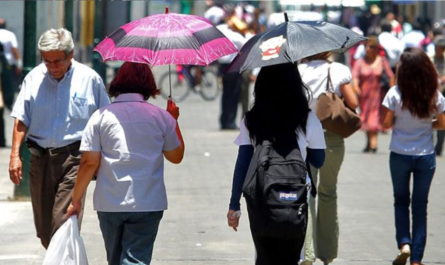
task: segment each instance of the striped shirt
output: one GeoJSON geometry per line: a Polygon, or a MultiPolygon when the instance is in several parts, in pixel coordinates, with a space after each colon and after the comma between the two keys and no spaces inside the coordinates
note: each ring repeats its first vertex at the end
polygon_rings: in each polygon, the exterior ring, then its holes
{"type": "Polygon", "coordinates": [[[65,146],[81,139],[83,131],[91,115],[98,109],[103,106],[108,105],[110,101],[101,78],[94,70],[72,59],[71,67],[65,74],[62,80],[58,81],[51,77],[43,63],[34,68],[24,79],[21,90],[12,111],[11,116],[23,122],[27,128],[27,138],[31,139],[44,148],[65,146]]]}

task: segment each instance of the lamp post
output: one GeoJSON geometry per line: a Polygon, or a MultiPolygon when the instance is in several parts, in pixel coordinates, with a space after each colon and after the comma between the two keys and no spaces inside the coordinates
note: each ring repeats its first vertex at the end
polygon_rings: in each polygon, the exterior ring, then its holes
{"type": "MultiPolygon", "coordinates": [[[[23,68],[24,76],[28,73],[35,67],[36,63],[36,49],[37,45],[36,34],[36,21],[37,16],[36,11],[36,1],[25,1],[24,6],[24,15],[25,19],[24,24],[24,39],[25,37],[24,45],[23,68]]],[[[20,184],[15,186],[14,191],[14,200],[26,200],[30,198],[30,178],[29,173],[30,153],[25,143],[21,145],[20,151],[20,155],[22,162],[22,178],[20,184]]]]}
{"type": "MultiPolygon", "coordinates": [[[[93,46],[96,46],[104,37],[104,20],[105,22],[104,15],[104,2],[106,1],[95,1],[94,16],[94,31],[93,46]]],[[[104,82],[105,84],[106,82],[106,71],[105,64],[102,62],[101,57],[96,51],[92,56],[93,65],[93,69],[100,75],[104,82]]]]}

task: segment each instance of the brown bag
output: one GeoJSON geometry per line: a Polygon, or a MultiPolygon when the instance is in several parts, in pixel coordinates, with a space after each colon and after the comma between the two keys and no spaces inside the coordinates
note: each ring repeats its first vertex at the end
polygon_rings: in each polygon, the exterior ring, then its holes
{"type": "Polygon", "coordinates": [[[319,96],[318,101],[316,108],[316,114],[320,121],[322,125],[323,129],[337,134],[344,138],[348,137],[358,130],[359,130],[362,124],[359,115],[353,110],[352,110],[345,105],[343,100],[338,95],[334,93],[330,76],[330,68],[328,68],[327,87],[326,91],[319,96]]]}

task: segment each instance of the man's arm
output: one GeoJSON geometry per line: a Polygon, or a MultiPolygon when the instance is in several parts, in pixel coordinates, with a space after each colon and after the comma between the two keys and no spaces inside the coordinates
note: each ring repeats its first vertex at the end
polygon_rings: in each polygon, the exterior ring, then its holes
{"type": "Polygon", "coordinates": [[[10,156],[9,172],[11,181],[18,186],[22,177],[22,162],[20,156],[20,147],[24,140],[26,134],[27,128],[25,124],[21,120],[15,119],[13,130],[13,138],[11,151],[10,156]]]}

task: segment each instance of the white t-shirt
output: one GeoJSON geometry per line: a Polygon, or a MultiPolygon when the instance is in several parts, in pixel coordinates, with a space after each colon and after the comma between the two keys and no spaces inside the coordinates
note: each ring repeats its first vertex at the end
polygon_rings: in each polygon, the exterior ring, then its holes
{"type": "Polygon", "coordinates": [[[12,51],[13,48],[18,48],[18,43],[16,37],[14,33],[8,30],[4,29],[0,29],[0,41],[3,45],[4,50],[4,54],[7,60],[10,65],[15,65],[16,61],[12,51]]]}
{"type": "MultiPolygon", "coordinates": [[[[393,86],[387,93],[383,101],[382,105],[394,112],[395,122],[394,120],[392,135],[389,149],[393,152],[404,155],[426,155],[434,153],[433,136],[432,119],[435,114],[428,118],[420,119],[412,115],[408,109],[402,109],[401,93],[397,86],[393,86]]],[[[438,109],[438,113],[441,113],[445,111],[445,100],[441,93],[437,90],[438,95],[436,103],[438,109]]]]}
{"type": "MultiPolygon", "coordinates": [[[[306,152],[306,148],[317,149],[325,149],[326,147],[323,130],[320,122],[314,113],[312,111],[308,113],[308,118],[306,126],[306,134],[300,130],[297,131],[298,143],[301,153],[303,159],[306,159],[307,154],[306,152]]],[[[249,135],[249,132],[245,125],[244,118],[240,124],[240,132],[234,142],[237,146],[246,145],[253,145],[249,135]]]]}
{"type": "Polygon", "coordinates": [[[313,94],[309,107],[315,111],[319,96],[326,91],[327,85],[327,81],[328,69],[330,65],[330,76],[333,88],[333,92],[337,94],[341,98],[342,94],[340,90],[340,86],[351,82],[351,73],[350,69],[346,66],[339,63],[334,62],[330,63],[325,60],[314,60],[309,62],[304,62],[298,65],[298,68],[303,81],[311,90],[313,94]]]}

